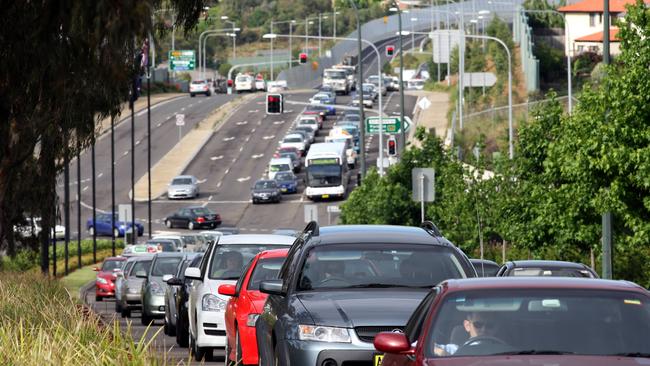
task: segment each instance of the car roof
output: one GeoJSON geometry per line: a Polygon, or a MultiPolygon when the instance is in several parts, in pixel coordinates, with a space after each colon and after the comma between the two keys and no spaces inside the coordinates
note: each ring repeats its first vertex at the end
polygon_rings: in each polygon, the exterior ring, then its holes
{"type": "Polygon", "coordinates": [[[104,262],[109,261],[123,261],[127,259],[126,257],[116,256],[114,257],[108,257],[104,259],[104,262]]]}
{"type": "Polygon", "coordinates": [[[510,261],[514,268],[527,268],[531,267],[540,268],[566,268],[585,269],[586,265],[579,263],[565,261],[543,260],[521,260],[517,261],[510,261]]]}
{"type": "Polygon", "coordinates": [[[379,242],[388,243],[399,243],[422,244],[446,246],[454,246],[444,237],[431,235],[427,230],[417,227],[390,225],[337,225],[335,226],[319,227],[319,236],[312,236],[316,245],[327,244],[360,243],[375,243],[379,242]]]}
{"type": "Polygon", "coordinates": [[[290,245],[294,242],[295,238],[283,235],[263,234],[237,234],[233,235],[223,236],[219,238],[218,244],[257,244],[280,245],[290,245]]]}
{"type": "Polygon", "coordinates": [[[267,179],[260,179],[255,182],[256,184],[259,183],[271,182],[275,182],[275,180],[267,179]]]}
{"type": "Polygon", "coordinates": [[[192,175],[179,175],[177,176],[176,176],[172,179],[183,178],[194,178],[194,176],[192,175]]]}
{"type": "Polygon", "coordinates": [[[479,259],[471,258],[469,259],[471,263],[476,265],[477,263],[478,265],[485,264],[499,267],[500,265],[493,261],[485,259],[479,259]]]}
{"type": "Polygon", "coordinates": [[[136,256],[132,256],[128,257],[127,262],[147,261],[151,261],[153,259],[154,255],[153,253],[143,253],[141,254],[136,256]]]}
{"type": "Polygon", "coordinates": [[[154,240],[175,239],[181,239],[181,235],[179,234],[163,234],[159,235],[155,235],[149,240],[154,240]]]}
{"type": "Polygon", "coordinates": [[[302,135],[295,133],[293,134],[289,134],[284,137],[284,139],[289,138],[295,137],[297,138],[301,138],[302,140],[303,136],[302,135]]]}
{"type": "Polygon", "coordinates": [[[645,289],[634,283],[627,281],[562,277],[481,277],[483,278],[459,279],[451,279],[444,281],[441,285],[449,291],[479,290],[494,289],[492,290],[505,289],[575,289],[633,291],[647,293],[645,289]]]}
{"type": "Polygon", "coordinates": [[[180,257],[178,258],[186,257],[186,256],[191,253],[179,252],[159,252],[154,255],[155,258],[160,257],[180,257]]]}
{"type": "Polygon", "coordinates": [[[258,259],[269,258],[277,258],[286,257],[288,253],[289,249],[290,248],[284,248],[282,249],[278,249],[263,251],[258,254],[258,259]]]}
{"type": "Polygon", "coordinates": [[[290,158],[272,158],[269,164],[291,164],[292,162],[290,158]]]}

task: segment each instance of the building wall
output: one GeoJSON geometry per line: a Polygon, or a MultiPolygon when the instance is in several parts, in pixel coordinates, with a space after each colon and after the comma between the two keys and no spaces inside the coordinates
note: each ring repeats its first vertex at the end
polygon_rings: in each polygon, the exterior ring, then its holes
{"type": "MultiPolygon", "coordinates": [[[[603,13],[566,13],[566,26],[567,24],[565,35],[565,53],[574,56],[579,53],[577,50],[577,44],[575,43],[575,39],[599,32],[603,31],[603,13]],[[593,15],[593,24],[592,26],[591,19],[593,15]]],[[[610,24],[614,23],[614,19],[617,14],[610,14],[610,24]]]]}
{"type": "MultiPolygon", "coordinates": [[[[602,42],[575,42],[574,46],[576,54],[583,52],[590,51],[593,46],[595,49],[598,54],[602,54],[603,46],[602,42]],[[580,49],[582,46],[582,51],[580,49]]],[[[620,42],[610,42],[610,55],[616,55],[620,54],[620,42]]]]}

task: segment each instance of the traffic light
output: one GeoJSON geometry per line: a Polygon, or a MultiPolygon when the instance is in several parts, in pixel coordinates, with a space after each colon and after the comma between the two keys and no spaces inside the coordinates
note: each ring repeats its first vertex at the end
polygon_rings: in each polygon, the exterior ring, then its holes
{"type": "Polygon", "coordinates": [[[395,51],[395,46],[391,45],[387,45],[389,46],[386,46],[386,56],[391,57],[394,55],[395,51]]]}
{"type": "Polygon", "coordinates": [[[388,152],[388,156],[396,156],[397,150],[397,145],[395,137],[390,137],[387,142],[388,152]]]}
{"type": "Polygon", "coordinates": [[[307,58],[308,58],[306,53],[300,53],[299,56],[299,60],[300,64],[306,64],[307,62],[307,58]]]}
{"type": "Polygon", "coordinates": [[[233,87],[233,81],[232,79],[228,79],[227,82],[227,87],[233,87]]]}
{"type": "Polygon", "coordinates": [[[283,112],[283,95],[281,94],[267,94],[266,101],[266,108],[267,114],[282,114],[283,112]]]}

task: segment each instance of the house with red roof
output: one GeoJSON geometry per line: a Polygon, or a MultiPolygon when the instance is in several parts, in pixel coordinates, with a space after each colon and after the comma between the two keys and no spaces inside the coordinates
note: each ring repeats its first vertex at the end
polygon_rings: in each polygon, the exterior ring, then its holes
{"type": "MultiPolygon", "coordinates": [[[[557,10],[565,15],[565,53],[571,56],[575,56],[588,51],[602,54],[603,47],[604,23],[603,25],[604,11],[604,0],[584,0],[565,6],[561,7],[557,10]]],[[[616,19],[624,16],[626,10],[625,6],[635,4],[635,0],[609,0],[610,24],[609,28],[610,48],[610,54],[613,55],[620,53],[620,41],[617,37],[618,33],[618,28],[614,26],[616,19]]]]}

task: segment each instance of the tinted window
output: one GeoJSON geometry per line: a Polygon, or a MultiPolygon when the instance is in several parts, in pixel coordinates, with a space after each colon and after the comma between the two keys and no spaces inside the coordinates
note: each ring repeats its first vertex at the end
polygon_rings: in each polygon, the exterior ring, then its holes
{"type": "Polygon", "coordinates": [[[248,290],[259,290],[259,286],[261,281],[267,280],[274,279],[278,278],[279,271],[285,259],[286,258],[265,258],[258,261],[249,280],[248,286],[248,290]]]}
{"type": "Polygon", "coordinates": [[[388,244],[347,244],[322,246],[316,247],[309,252],[302,269],[298,284],[298,290],[310,290],[328,288],[382,287],[432,287],[444,280],[452,278],[464,278],[466,275],[455,253],[451,248],[428,245],[388,244]]]}
{"type": "Polygon", "coordinates": [[[102,266],[101,270],[107,272],[112,271],[115,269],[121,268],[124,263],[124,261],[112,260],[108,260],[110,261],[105,261],[102,266]]]}
{"type": "MultiPolygon", "coordinates": [[[[255,189],[268,189],[277,188],[277,183],[274,181],[263,181],[259,182],[256,182],[255,187],[255,189]]],[[[276,170],[270,169],[272,170],[270,171],[278,171],[276,170]]],[[[270,167],[273,168],[273,167],[274,166],[270,167]]]]}
{"type": "Polygon", "coordinates": [[[567,268],[531,268],[515,268],[506,275],[511,276],[518,276],[523,277],[530,276],[553,277],[569,277],[592,278],[596,277],[587,269],[567,268]]]}
{"type": "Polygon", "coordinates": [[[155,245],[157,247],[158,251],[167,252],[175,252],[176,250],[176,246],[174,242],[173,241],[163,240],[158,241],[152,240],[147,242],[147,244],[155,245]]]}
{"type": "Polygon", "coordinates": [[[224,244],[216,247],[212,254],[212,260],[210,266],[209,279],[228,279],[235,280],[239,278],[244,267],[247,264],[261,251],[281,248],[282,246],[275,245],[253,244],[242,244],[232,245],[224,244]]]}
{"type": "Polygon", "coordinates": [[[132,275],[134,275],[139,271],[141,271],[148,272],[152,261],[150,260],[144,260],[140,261],[136,261],[131,272],[132,275]]]}
{"type": "Polygon", "coordinates": [[[293,143],[299,142],[303,142],[303,139],[300,137],[288,137],[284,139],[284,142],[293,143]]]}
{"type": "Polygon", "coordinates": [[[637,353],[647,354],[650,350],[650,298],[636,293],[620,291],[574,290],[557,289],[549,290],[536,290],[515,289],[511,290],[491,290],[469,291],[451,294],[446,298],[428,332],[429,338],[425,343],[425,352],[430,357],[476,356],[498,354],[530,354],[536,351],[553,354],[606,355],[637,353]],[[475,337],[476,343],[466,342],[475,337]],[[478,342],[480,335],[484,341],[478,342]]]}
{"type": "Polygon", "coordinates": [[[155,261],[151,273],[152,276],[163,276],[168,274],[173,275],[176,273],[178,265],[182,258],[180,257],[158,257],[155,261]]]}
{"type": "MultiPolygon", "coordinates": [[[[275,164],[270,166],[270,171],[273,172],[286,171],[290,171],[291,169],[290,165],[286,164],[275,164]]],[[[268,188],[272,188],[270,187],[265,187],[268,188]]]]}
{"type": "Polygon", "coordinates": [[[276,173],[275,179],[278,180],[291,180],[295,179],[295,177],[292,173],[288,172],[281,172],[277,174],[276,173]]]}
{"type": "Polygon", "coordinates": [[[202,207],[197,207],[199,208],[195,208],[191,209],[192,213],[193,213],[198,216],[206,215],[210,215],[214,213],[209,209],[202,207]]]}
{"type": "Polygon", "coordinates": [[[174,185],[188,185],[192,184],[192,179],[190,178],[177,178],[173,180],[171,184],[174,185]]]}

